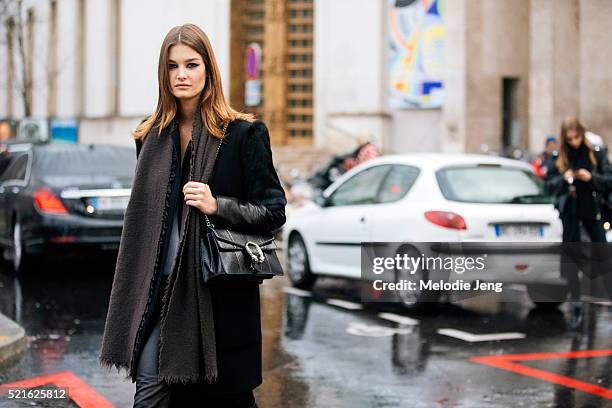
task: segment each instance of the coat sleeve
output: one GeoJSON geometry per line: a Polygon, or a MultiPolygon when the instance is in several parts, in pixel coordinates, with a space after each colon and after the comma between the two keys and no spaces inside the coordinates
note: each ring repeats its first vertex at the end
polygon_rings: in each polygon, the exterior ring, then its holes
{"type": "Polygon", "coordinates": [[[592,172],[592,185],[594,189],[603,192],[607,191],[612,189],[612,169],[606,154],[603,152],[598,154],[597,160],[598,162],[597,171],[592,172]]]}
{"type": "Polygon", "coordinates": [[[242,139],[240,149],[243,187],[246,194],[246,200],[225,196],[216,196],[218,207],[217,215],[234,228],[247,231],[265,231],[274,232],[280,228],[286,221],[285,213],[286,197],[273,163],[268,130],[264,123],[260,121],[256,121],[250,125],[242,139]]]}
{"type": "Polygon", "coordinates": [[[556,160],[551,160],[550,168],[547,173],[544,183],[544,190],[546,194],[553,196],[559,194],[562,189],[564,184],[563,175],[559,173],[556,164],[556,160]]]}

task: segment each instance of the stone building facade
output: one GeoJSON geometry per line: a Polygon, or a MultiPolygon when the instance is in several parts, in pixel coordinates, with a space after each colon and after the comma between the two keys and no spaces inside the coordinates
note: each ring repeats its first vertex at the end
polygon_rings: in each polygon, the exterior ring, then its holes
{"type": "MultiPolygon", "coordinates": [[[[395,4],[412,4],[406,0],[191,0],[172,2],[159,0],[24,0],[24,20],[27,24],[26,61],[31,77],[32,117],[77,118],[80,142],[131,143],[129,131],[155,107],[157,59],[162,38],[172,26],[188,22],[199,24],[210,36],[222,71],[225,92],[235,107],[256,113],[266,119],[275,147],[288,146],[283,152],[300,156],[302,151],[346,151],[355,147],[357,140],[366,136],[379,143],[387,154],[412,151],[503,152],[514,146],[532,152],[540,151],[547,135],[556,134],[562,117],[575,114],[593,131],[612,143],[612,48],[612,1],[601,0],[437,0],[444,27],[443,103],[436,107],[392,107],[389,102],[389,9],[395,4]],[[247,49],[255,43],[262,49],[257,74],[258,85],[247,92],[247,49]],[[245,101],[254,88],[261,102],[251,106],[245,101]]],[[[2,24],[0,36],[0,118],[23,118],[22,94],[13,86],[20,72],[20,61],[9,26],[2,24]]]]}

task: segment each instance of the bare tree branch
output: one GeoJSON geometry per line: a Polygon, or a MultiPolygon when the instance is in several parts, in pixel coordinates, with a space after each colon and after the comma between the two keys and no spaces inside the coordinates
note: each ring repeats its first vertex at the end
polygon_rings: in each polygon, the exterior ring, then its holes
{"type": "MultiPolygon", "coordinates": [[[[32,103],[31,98],[32,92],[32,76],[28,66],[28,62],[26,59],[26,54],[24,37],[25,35],[25,26],[23,20],[23,0],[0,0],[0,22],[5,28],[7,35],[4,39],[11,38],[13,42],[8,48],[10,51],[15,45],[18,56],[20,60],[18,66],[20,69],[20,75],[16,75],[12,84],[7,84],[19,92],[23,105],[23,110],[26,117],[31,116],[32,109],[32,103]]],[[[13,66],[12,68],[15,72],[17,67],[13,66]]]]}

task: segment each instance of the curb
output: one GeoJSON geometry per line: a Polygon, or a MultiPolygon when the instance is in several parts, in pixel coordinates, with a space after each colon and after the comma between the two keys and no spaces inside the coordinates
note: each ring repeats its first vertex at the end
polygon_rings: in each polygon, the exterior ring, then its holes
{"type": "Polygon", "coordinates": [[[4,315],[0,313],[0,368],[3,368],[15,362],[29,346],[29,342],[24,328],[4,315]]]}

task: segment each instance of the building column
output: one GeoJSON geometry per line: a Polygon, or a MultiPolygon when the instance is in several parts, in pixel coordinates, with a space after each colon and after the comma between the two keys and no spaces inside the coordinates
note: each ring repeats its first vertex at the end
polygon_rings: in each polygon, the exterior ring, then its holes
{"type": "Polygon", "coordinates": [[[444,86],[445,98],[442,110],[443,124],[441,128],[441,145],[439,151],[444,152],[460,153],[464,152],[467,134],[466,123],[466,71],[467,67],[466,54],[466,40],[467,36],[466,21],[466,0],[456,0],[445,3],[444,23],[445,27],[445,58],[446,72],[444,80],[444,86]]]}
{"type": "Polygon", "coordinates": [[[283,144],[286,139],[287,131],[286,98],[287,74],[286,69],[287,43],[286,39],[287,35],[286,2],[282,0],[266,0],[266,22],[264,38],[264,57],[265,85],[263,90],[264,112],[264,118],[270,134],[272,144],[283,144]]]}
{"type": "Polygon", "coordinates": [[[580,72],[579,53],[579,13],[577,0],[531,0],[530,27],[530,61],[529,150],[534,153],[542,151],[547,135],[557,135],[562,119],[569,115],[580,116],[579,101],[580,89],[579,76],[580,72]]]}
{"type": "MultiPolygon", "coordinates": [[[[580,60],[579,91],[579,98],[580,118],[587,129],[606,138],[609,146],[612,142],[612,106],[611,102],[612,86],[612,54],[610,44],[612,44],[612,24],[610,24],[610,16],[612,16],[612,3],[608,0],[579,0],[577,23],[580,28],[577,50],[571,54],[572,61],[580,60]]],[[[577,91],[574,95],[578,95],[577,91]]]]}

